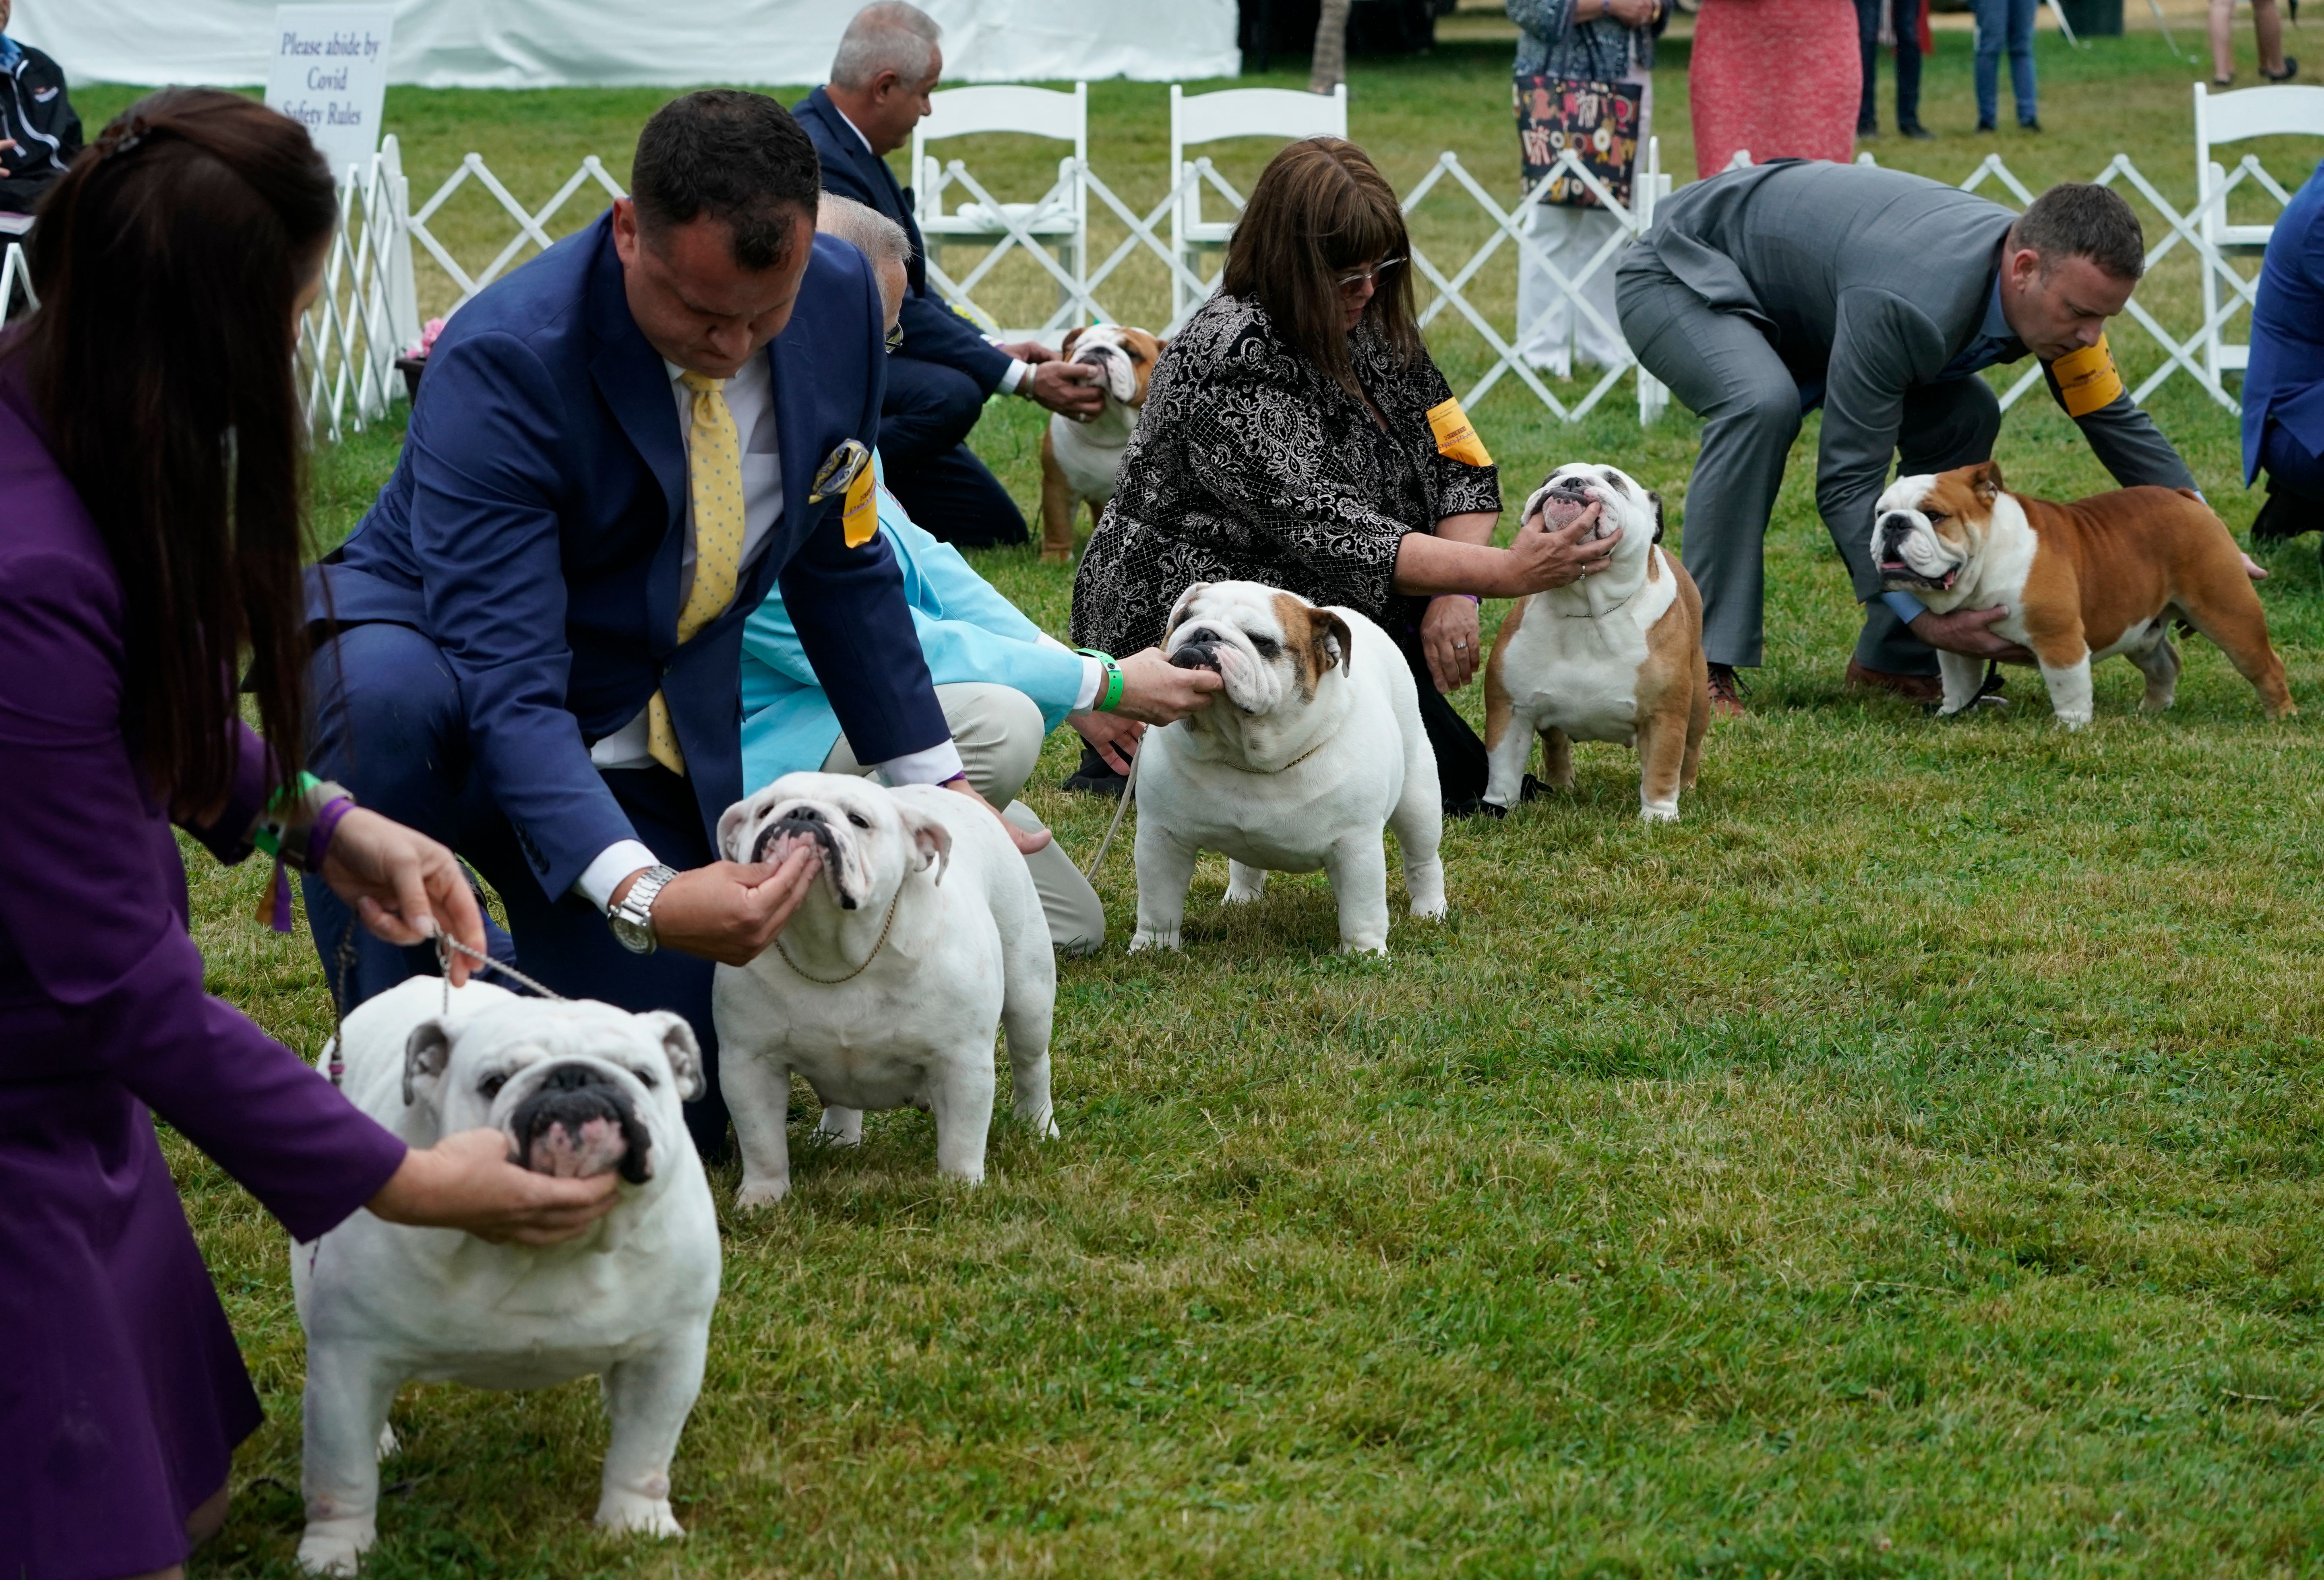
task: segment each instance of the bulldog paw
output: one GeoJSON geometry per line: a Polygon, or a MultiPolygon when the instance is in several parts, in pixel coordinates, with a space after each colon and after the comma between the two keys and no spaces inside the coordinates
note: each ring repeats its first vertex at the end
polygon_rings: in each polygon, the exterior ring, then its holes
{"type": "Polygon", "coordinates": [[[599,1528],[610,1534],[635,1534],[659,1539],[683,1539],[687,1533],[676,1520],[667,1498],[654,1499],[630,1493],[609,1490],[604,1493],[595,1520],[599,1528]]]}
{"type": "Polygon", "coordinates": [[[1135,932],[1129,945],[1129,951],[1133,953],[1148,950],[1165,950],[1177,952],[1181,948],[1180,932],[1176,927],[1167,930],[1150,929],[1141,926],[1135,932]]]}
{"type": "Polygon", "coordinates": [[[1665,804],[1646,804],[1642,806],[1641,820],[1650,823],[1666,822],[1674,823],[1680,821],[1680,815],[1676,802],[1665,804]]]}
{"type": "Polygon", "coordinates": [[[1046,1107],[1037,1112],[1018,1114],[1017,1118],[1039,1140],[1057,1139],[1060,1134],[1050,1108],[1046,1107]]]}
{"type": "Polygon", "coordinates": [[[376,1537],[370,1521],[331,1521],[310,1522],[303,1534],[296,1556],[299,1566],[307,1574],[352,1577],[358,1573],[361,1557],[376,1537]]]}
{"type": "Polygon", "coordinates": [[[746,1178],[735,1195],[734,1207],[739,1210],[747,1210],[780,1203],[788,1194],[790,1183],[787,1178],[777,1180],[753,1180],[746,1178]]]}
{"type": "Polygon", "coordinates": [[[1385,941],[1342,940],[1338,952],[1353,955],[1371,955],[1384,960],[1389,958],[1389,952],[1385,941]]]}
{"type": "Polygon", "coordinates": [[[384,1460],[399,1452],[401,1445],[391,1422],[383,1426],[376,1447],[376,1457],[384,1460]]]}

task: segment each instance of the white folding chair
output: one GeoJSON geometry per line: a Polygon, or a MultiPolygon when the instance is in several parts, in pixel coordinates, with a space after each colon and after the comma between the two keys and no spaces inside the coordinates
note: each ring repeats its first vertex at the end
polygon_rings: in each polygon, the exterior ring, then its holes
{"type": "MultiPolygon", "coordinates": [[[[2226,170],[2212,158],[2215,146],[2259,137],[2292,134],[2324,136],[2324,86],[2265,86],[2217,94],[2200,79],[2193,86],[2199,235],[2221,261],[2231,257],[2255,258],[2263,253],[2273,229],[2273,225],[2229,224],[2225,214],[2226,203],[2212,200],[2229,185],[2226,170]]],[[[2205,336],[2205,372],[2216,385],[2221,374],[2247,367],[2249,344],[2227,342],[2215,324],[2205,336]]],[[[2202,267],[2204,320],[2210,325],[2219,311],[2222,289],[2234,289],[2220,278],[2229,265],[2207,257],[2202,267]]]]}
{"type": "MultiPolygon", "coordinates": [[[[1328,96],[1274,88],[1228,89],[1188,97],[1176,83],[1170,88],[1170,170],[1181,191],[1171,210],[1172,251],[1190,273],[1199,274],[1198,255],[1224,249],[1237,223],[1233,218],[1206,220],[1203,217],[1201,185],[1193,179],[1194,170],[1186,152],[1190,147],[1229,138],[1270,136],[1286,141],[1321,135],[1344,138],[1347,134],[1347,88],[1343,81],[1328,96]]],[[[1173,276],[1173,322],[1181,322],[1201,299],[1175,272],[1173,276]]]]}
{"type": "MultiPolygon", "coordinates": [[[[912,133],[909,167],[916,179],[915,215],[933,264],[941,271],[941,254],[947,245],[1000,246],[1011,237],[1003,215],[1023,234],[1055,252],[1068,276],[1081,280],[1087,253],[1087,192],[1082,175],[1087,155],[1087,84],[1080,81],[1070,92],[1013,85],[963,87],[931,94],[931,112],[920,120],[912,133]],[[931,142],[992,132],[1028,135],[1070,142],[1073,154],[1059,161],[1056,184],[1036,203],[962,200],[949,216],[944,209],[950,178],[937,159],[925,152],[931,142]]],[[[1074,294],[1060,283],[1059,302],[1069,301],[1074,294]]]]}

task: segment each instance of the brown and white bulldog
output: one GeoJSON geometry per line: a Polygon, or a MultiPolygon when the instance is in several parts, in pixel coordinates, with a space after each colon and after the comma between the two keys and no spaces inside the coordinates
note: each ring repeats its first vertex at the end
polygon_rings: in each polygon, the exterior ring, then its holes
{"type": "Polygon", "coordinates": [[[1069,361],[1100,369],[1103,404],[1098,415],[1084,422],[1053,414],[1042,441],[1042,560],[1053,563],[1069,563],[1074,551],[1074,514],[1076,504],[1086,501],[1093,525],[1113,493],[1117,471],[1146,399],[1153,368],[1166,343],[1143,329],[1102,324],[1069,332],[1062,344],[1062,354],[1069,361]]]}
{"type": "Polygon", "coordinates": [[[1545,779],[1562,790],[1572,786],[1572,741],[1600,740],[1637,746],[1640,757],[1642,819],[1651,822],[1677,821],[1679,792],[1694,785],[1710,708],[1700,592],[1676,557],[1663,548],[1661,498],[1614,466],[1570,464],[1557,468],[1528,501],[1522,519],[1540,513],[1550,530],[1565,526],[1594,502],[1601,509],[1592,537],[1622,531],[1605,571],[1519,600],[1504,618],[1488,663],[1485,682],[1489,778],[1483,800],[1499,813],[1517,804],[1535,733],[1544,741],[1545,779]]]}
{"type": "MultiPolygon", "coordinates": [[[[2151,486],[2124,489],[2063,504],[2007,492],[1998,465],[1989,462],[1941,473],[1899,478],[1877,504],[1871,548],[1886,588],[1910,592],[1936,612],[2003,606],[2008,612],[1989,629],[2034,652],[2057,718],[2069,730],[2086,726],[2092,717],[2091,662],[2120,653],[2145,673],[2144,711],[2158,712],[2172,705],[2181,662],[2170,638],[2173,623],[2182,620],[2219,646],[2257,692],[2271,720],[2294,713],[2280,660],[2269,644],[2264,613],[2228,528],[2195,493],[2151,486]]],[[[1984,660],[1940,650],[1946,716],[1969,706],[1979,693],[1984,660]]]]}

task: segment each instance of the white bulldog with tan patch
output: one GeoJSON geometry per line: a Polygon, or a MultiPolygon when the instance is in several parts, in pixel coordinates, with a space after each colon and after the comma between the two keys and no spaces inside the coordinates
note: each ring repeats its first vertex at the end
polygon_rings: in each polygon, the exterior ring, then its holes
{"type": "Polygon", "coordinates": [[[612,1424],[595,1521],[607,1529],[681,1537],[669,1501],[671,1457],[699,1390],[721,1271],[720,1242],[709,1189],[680,1108],[704,1084],[697,1042],[685,1019],[673,1013],[632,1014],[603,1003],[530,998],[475,980],[448,993],[438,978],[415,978],[368,1001],[346,1017],[343,1088],[348,1099],[416,1149],[477,1126],[501,1129],[516,1162],[541,1172],[577,1178],[618,1171],[620,1204],[577,1239],[547,1248],[491,1243],[459,1230],[393,1225],[362,1209],[315,1242],[292,1245],[292,1292],[308,1342],[303,1478],[308,1522],[296,1557],[307,1571],[351,1575],[375,1536],[380,1455],[392,1450],[389,1408],[406,1380],[449,1380],[487,1389],[532,1389],[597,1373],[612,1424]]]}
{"type": "Polygon", "coordinates": [[[1649,822],[1677,822],[1679,794],[1694,786],[1710,709],[1700,594],[1677,557],[1662,547],[1661,499],[1613,466],[1572,463],[1557,468],[1528,501],[1520,520],[1542,514],[1546,529],[1563,528],[1594,506],[1600,514],[1589,539],[1621,532],[1605,571],[1517,601],[1503,620],[1486,669],[1487,743],[1491,766],[1484,802],[1502,813],[1517,804],[1536,734],[1543,740],[1545,782],[1563,790],[1572,786],[1572,741],[1593,740],[1636,746],[1639,754],[1641,817],[1649,822]]]}
{"type": "Polygon", "coordinates": [[[1337,902],[1342,951],[1387,954],[1389,923],[1383,832],[1393,828],[1400,848],[1412,915],[1432,919],[1445,914],[1439,780],[1409,667],[1385,631],[1353,609],[1317,607],[1290,592],[1254,582],[1219,582],[1189,586],[1170,614],[1163,646],[1175,665],[1219,673],[1224,688],[1186,720],[1147,732],[1138,758],[1138,924],[1130,949],[1180,948],[1185,901],[1199,851],[1218,851],[1231,858],[1227,905],[1257,901],[1269,871],[1328,873],[1337,902]]]}
{"type": "Polygon", "coordinates": [[[1077,506],[1086,504],[1093,524],[1112,496],[1120,463],[1142,410],[1154,367],[1167,342],[1142,329],[1114,325],[1078,327],[1065,335],[1060,353],[1066,360],[1098,370],[1102,405],[1098,414],[1084,422],[1054,413],[1044,431],[1042,446],[1042,560],[1054,564],[1071,561],[1074,546],[1074,517],[1077,506]]]}

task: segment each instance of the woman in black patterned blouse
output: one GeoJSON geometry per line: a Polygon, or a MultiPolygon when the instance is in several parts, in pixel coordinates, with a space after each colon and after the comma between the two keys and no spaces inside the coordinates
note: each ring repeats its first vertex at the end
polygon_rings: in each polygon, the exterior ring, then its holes
{"type": "MultiPolygon", "coordinates": [[[[1531,518],[1507,550],[1489,547],[1501,505],[1496,473],[1423,344],[1414,316],[1406,226],[1394,192],[1357,145],[1318,137],[1288,145],[1263,171],[1231,240],[1220,289],[1193,316],[1159,360],[1111,502],[1076,574],[1071,628],[1075,643],[1119,654],[1155,644],[1180,592],[1195,581],[1250,580],[1278,585],[1320,604],[1349,606],[1377,620],[1402,648],[1417,682],[1448,813],[1476,811],[1488,775],[1484,746],[1443,695],[1470,683],[1481,659],[1477,602],[1562,586],[1605,566],[1616,537],[1582,543],[1595,510],[1554,533],[1531,518]]],[[[1119,792],[1119,783],[1091,753],[1069,785],[1119,792]]]]}

